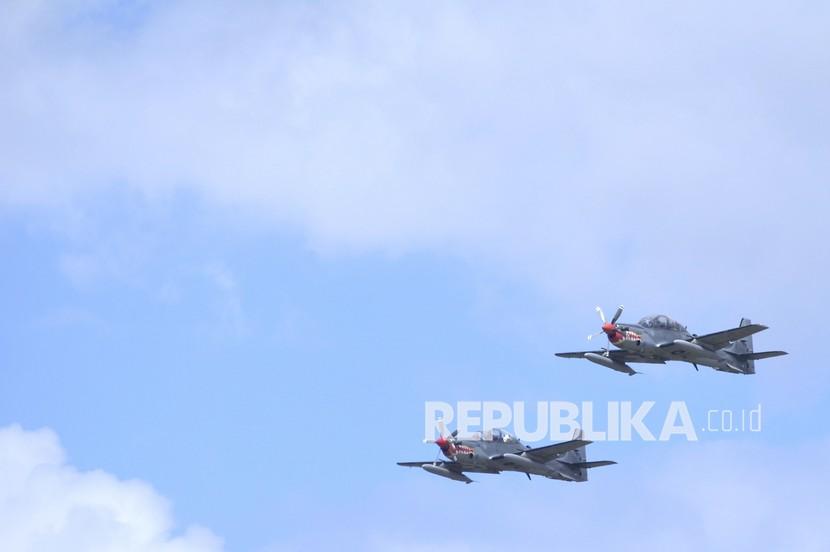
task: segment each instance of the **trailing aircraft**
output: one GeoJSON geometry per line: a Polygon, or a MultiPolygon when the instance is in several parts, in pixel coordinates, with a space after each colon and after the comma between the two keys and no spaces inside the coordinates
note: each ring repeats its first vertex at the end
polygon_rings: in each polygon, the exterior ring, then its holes
{"type": "Polygon", "coordinates": [[[582,440],[582,432],[578,428],[570,441],[533,448],[521,443],[519,439],[500,429],[495,429],[461,439],[457,436],[457,430],[448,435],[442,422],[438,421],[441,437],[436,440],[424,441],[435,443],[446,460],[407,462],[398,462],[399,466],[418,467],[432,474],[467,483],[474,482],[464,473],[484,473],[497,474],[507,471],[524,473],[530,480],[531,474],[551,479],[573,482],[583,482],[588,480],[588,469],[617,463],[613,461],[586,461],[586,447],[591,441],[582,440]]]}

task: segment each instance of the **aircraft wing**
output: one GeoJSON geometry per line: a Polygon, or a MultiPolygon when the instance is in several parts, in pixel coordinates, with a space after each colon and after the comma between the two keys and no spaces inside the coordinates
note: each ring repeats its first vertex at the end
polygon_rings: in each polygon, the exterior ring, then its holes
{"type": "Polygon", "coordinates": [[[699,336],[694,338],[697,342],[716,350],[726,347],[732,342],[736,341],[748,336],[759,332],[769,328],[760,324],[750,324],[731,329],[699,336]]]}
{"type": "Polygon", "coordinates": [[[460,474],[464,472],[487,473],[500,473],[500,471],[496,469],[491,469],[476,467],[462,468],[460,464],[456,462],[444,461],[416,461],[412,462],[397,462],[397,465],[407,467],[422,467],[425,465],[434,465],[445,468],[460,474]]]}
{"type": "MultiPolygon", "coordinates": [[[[664,360],[645,357],[635,352],[620,350],[611,350],[607,353],[613,361],[625,363],[648,363],[665,364],[664,360]]],[[[564,358],[584,358],[585,353],[605,354],[605,350],[598,350],[594,351],[569,352],[561,353],[556,353],[556,356],[564,358]]]]}
{"type": "Polygon", "coordinates": [[[544,463],[553,459],[565,453],[583,447],[593,442],[580,439],[576,439],[570,441],[529,449],[522,451],[524,455],[536,461],[544,463]]]}

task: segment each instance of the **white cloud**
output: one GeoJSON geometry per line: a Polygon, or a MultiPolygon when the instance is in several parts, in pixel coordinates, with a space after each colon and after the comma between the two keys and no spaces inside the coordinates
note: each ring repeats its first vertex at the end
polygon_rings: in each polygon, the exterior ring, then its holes
{"type": "Polygon", "coordinates": [[[137,480],[123,481],[103,471],[81,471],[69,464],[55,434],[50,430],[26,431],[16,425],[0,429],[0,548],[6,552],[220,552],[223,548],[221,540],[206,529],[194,525],[178,536],[173,534],[173,522],[168,502],[145,483],[137,480]]]}
{"type": "Polygon", "coordinates": [[[0,39],[10,53],[2,63],[0,202],[62,205],[111,185],[126,185],[154,198],[187,189],[237,214],[240,222],[252,216],[300,227],[320,251],[438,249],[478,258],[532,279],[558,294],[601,287],[612,272],[619,287],[632,288],[660,278],[666,297],[674,297],[694,281],[709,294],[742,286],[760,294],[773,285],[798,285],[804,264],[814,270],[827,265],[826,250],[808,246],[826,225],[819,208],[830,199],[819,175],[827,172],[824,94],[828,80],[827,39],[817,17],[755,5],[749,21],[742,10],[699,2],[673,14],[655,7],[566,8],[532,4],[520,11],[440,2],[425,8],[364,1],[333,6],[165,3],[125,11],[114,3],[96,0],[71,7],[51,4],[7,6],[0,39]]]}
{"type": "MultiPolygon", "coordinates": [[[[0,209],[32,209],[82,243],[61,258],[61,269],[78,286],[113,277],[141,281],[141,269],[171,238],[147,212],[174,210],[183,197],[206,209],[205,226],[298,230],[321,254],[435,252],[471,261],[477,271],[495,270],[554,300],[557,320],[573,319],[575,339],[596,327],[591,306],[626,304],[632,317],[666,310],[699,333],[719,330],[747,315],[774,328],[756,341],[759,347],[805,350],[820,341],[819,327],[802,324],[824,316],[827,293],[821,277],[830,266],[830,251],[820,240],[830,229],[824,210],[830,202],[828,175],[830,59],[826,4],[808,2],[781,12],[775,4],[753,3],[751,19],[743,7],[703,1],[669,11],[659,5],[589,7],[530,3],[522,10],[457,3],[395,5],[389,2],[245,4],[174,2],[138,4],[129,9],[108,0],[79,3],[5,3],[0,9],[0,76],[0,209]],[[112,206],[113,187],[131,199],[112,206]],[[93,232],[76,230],[91,218],[93,232]]],[[[789,358],[768,361],[770,389],[792,388],[788,396],[820,400],[830,381],[830,373],[789,358]]],[[[231,315],[229,327],[244,328],[244,317],[231,315]]]]}
{"type": "MultiPolygon", "coordinates": [[[[574,337],[595,326],[591,305],[627,304],[634,316],[666,310],[703,334],[748,316],[776,327],[771,348],[795,348],[819,341],[817,332],[799,322],[823,317],[826,291],[819,277],[830,265],[830,250],[819,243],[829,226],[823,212],[830,199],[827,185],[830,117],[825,100],[830,83],[828,36],[823,27],[827,6],[808,3],[781,13],[774,4],[755,4],[749,19],[744,8],[703,1],[669,11],[661,7],[528,5],[522,10],[457,3],[395,5],[387,2],[246,4],[170,2],[125,9],[118,3],[101,0],[77,4],[5,4],[0,40],[9,55],[0,58],[0,206],[69,214],[70,220],[103,217],[103,230],[82,239],[113,244],[85,246],[63,258],[62,269],[77,283],[107,275],[134,278],[155,246],[143,251],[132,238],[108,239],[112,229],[128,223],[106,212],[132,210],[131,203],[111,207],[105,200],[114,188],[127,189],[141,211],[185,197],[207,206],[211,224],[298,229],[320,253],[431,251],[472,260],[477,270],[495,269],[552,297],[560,314],[575,320],[574,337]]],[[[818,380],[817,389],[825,389],[828,375],[781,373],[774,386],[818,380]]],[[[138,217],[138,235],[152,234],[154,217],[138,217]]],[[[171,236],[149,236],[152,244],[164,244],[171,236]]]]}

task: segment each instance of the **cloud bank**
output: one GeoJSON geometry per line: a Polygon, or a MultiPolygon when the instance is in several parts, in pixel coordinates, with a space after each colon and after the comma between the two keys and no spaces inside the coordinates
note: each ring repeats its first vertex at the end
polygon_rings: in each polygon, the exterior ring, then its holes
{"type": "Polygon", "coordinates": [[[705,1],[680,7],[607,5],[602,8],[530,2],[520,10],[468,3],[401,5],[386,2],[243,4],[176,2],[139,4],[131,8],[101,0],[72,4],[6,3],[0,27],[4,86],[0,94],[0,201],[7,205],[66,206],[110,187],[126,188],[158,201],[185,190],[231,214],[230,218],[298,228],[317,250],[405,252],[426,249],[480,259],[534,280],[553,292],[596,289],[612,271],[619,285],[634,287],[655,277],[650,266],[663,261],[665,296],[676,296],[693,280],[710,295],[741,286],[760,294],[773,285],[799,286],[799,272],[827,266],[827,250],[806,245],[826,228],[819,207],[830,200],[820,175],[827,172],[829,114],[824,100],[830,78],[824,4],[805,3],[782,11],[774,4],[753,4],[752,18],[740,7],[705,1]]]}
{"type": "Polygon", "coordinates": [[[0,548],[7,552],[222,552],[222,541],[206,529],[195,526],[178,535],[173,534],[174,524],[168,502],[143,481],[123,481],[103,471],[81,471],[68,464],[57,437],[51,430],[28,431],[14,425],[0,428],[0,548]]]}

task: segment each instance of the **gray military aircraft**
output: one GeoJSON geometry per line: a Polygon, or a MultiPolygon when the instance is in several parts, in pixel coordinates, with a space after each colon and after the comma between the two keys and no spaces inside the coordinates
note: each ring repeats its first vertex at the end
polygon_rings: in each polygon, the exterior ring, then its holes
{"type": "Polygon", "coordinates": [[[462,439],[457,439],[457,430],[446,436],[443,424],[439,422],[440,436],[436,441],[426,440],[437,445],[441,452],[449,461],[398,462],[399,466],[418,467],[432,474],[467,483],[474,482],[463,472],[497,474],[505,471],[524,472],[530,480],[531,474],[564,481],[577,482],[587,481],[587,469],[616,464],[612,461],[586,462],[585,448],[591,441],[582,440],[581,430],[576,431],[572,440],[556,444],[533,448],[523,444],[516,438],[504,431],[496,429],[462,439]]]}
{"type": "Polygon", "coordinates": [[[691,334],[684,326],[664,315],[646,316],[636,324],[616,323],[624,310],[620,305],[610,321],[606,321],[602,308],[596,307],[603,324],[600,332],[587,337],[590,339],[604,333],[617,350],[604,349],[591,351],[556,353],[561,358],[582,358],[617,371],[633,375],[637,373],[627,363],[641,363],[662,364],[671,360],[684,361],[692,364],[699,371],[698,365],[709,366],[718,371],[746,375],[755,373],[754,361],[788,354],[783,351],[754,352],[751,335],[766,329],[764,325],[754,324],[748,319],[742,319],[738,327],[704,335],[691,334]]]}

